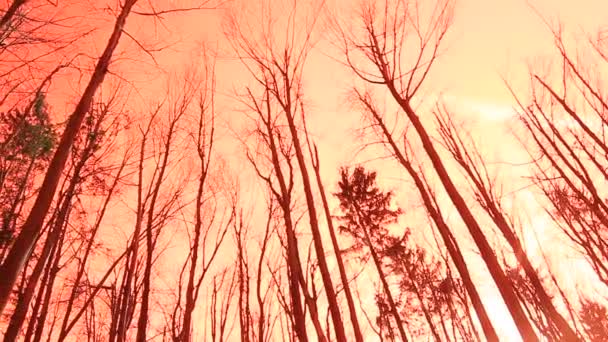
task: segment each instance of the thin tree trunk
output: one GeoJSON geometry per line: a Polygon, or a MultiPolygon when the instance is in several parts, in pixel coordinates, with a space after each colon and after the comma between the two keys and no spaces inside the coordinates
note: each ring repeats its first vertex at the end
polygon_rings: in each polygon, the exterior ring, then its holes
{"type": "Polygon", "coordinates": [[[138,319],[136,341],[139,342],[145,342],[146,340],[149,309],[149,304],[151,289],[151,277],[154,247],[151,217],[149,220],[145,233],[146,245],[146,257],[145,261],[143,282],[142,297],[140,307],[140,311],[138,319]]]}
{"type": "MultiPolygon", "coordinates": [[[[199,260],[199,250],[203,227],[203,215],[202,210],[207,178],[211,161],[214,143],[214,136],[215,128],[213,115],[216,113],[211,113],[211,126],[209,132],[206,131],[205,111],[201,109],[198,126],[197,145],[197,152],[200,164],[195,206],[194,242],[191,249],[192,253],[190,260],[190,267],[186,292],[186,302],[183,316],[181,336],[180,340],[184,342],[189,342],[191,338],[192,321],[192,317],[198,295],[198,291],[205,275],[208,266],[203,264],[203,273],[195,285],[196,272],[199,260]]],[[[250,335],[245,331],[247,341],[250,335]]],[[[203,262],[206,255],[202,255],[203,262]]],[[[201,108],[206,104],[201,103],[201,108]]],[[[207,239],[203,238],[203,244],[207,239]]],[[[239,253],[243,252],[239,248],[239,253]]],[[[212,87],[211,92],[215,91],[212,87]]],[[[213,106],[213,102],[209,105],[213,106]]],[[[248,329],[248,325],[244,328],[248,329]]]]}
{"type": "Polygon", "coordinates": [[[359,228],[364,232],[364,242],[371,253],[372,259],[381,281],[384,293],[388,300],[391,313],[392,314],[403,342],[408,341],[407,335],[405,331],[404,324],[393,296],[387,281],[386,275],[382,267],[382,263],[372,242],[368,231],[370,222],[369,217],[365,217],[365,215],[356,203],[354,205],[358,221],[359,228]]]}
{"type": "Polygon", "coordinates": [[[0,30],[3,30],[5,25],[13,18],[19,8],[23,5],[30,0],[14,0],[11,5],[6,11],[0,20],[0,30]]]}
{"type": "Polygon", "coordinates": [[[53,199],[63,170],[65,166],[70,150],[79,131],[82,123],[91,105],[94,96],[97,90],[102,83],[107,72],[111,58],[119,42],[127,17],[137,0],[126,0],[116,21],[113,32],[103,53],[99,59],[94,72],[80,100],[68,121],[64,132],[49,166],[41,187],[31,210],[20,232],[0,269],[0,315],[3,311],[7,303],[16,280],[30,254],[53,199]]]}
{"type": "Polygon", "coordinates": [[[320,167],[317,149],[315,144],[314,149],[314,157],[311,150],[311,157],[313,161],[313,167],[318,185],[330,236],[340,275],[340,278],[343,285],[344,291],[347,301],[351,323],[352,324],[356,342],[363,342],[363,338],[359,324],[353,298],[345,268],[341,250],[336,236],[332,218],[323,184],[320,174],[320,167]]]}
{"type": "MultiPolygon", "coordinates": [[[[136,342],[146,342],[147,329],[149,312],[149,304],[151,291],[153,255],[156,244],[156,238],[160,232],[154,234],[155,211],[158,197],[160,193],[161,187],[164,181],[172,145],[174,135],[177,124],[184,112],[183,111],[178,113],[171,121],[169,127],[163,146],[162,157],[161,163],[158,167],[158,174],[154,186],[147,212],[147,223],[145,232],[146,248],[146,256],[144,272],[142,296],[140,308],[140,313],[138,318],[136,342]]],[[[161,226],[155,228],[159,231],[161,226]]]]}
{"type": "MultiPolygon", "coordinates": [[[[313,194],[309,176],[300,141],[293,117],[291,100],[291,89],[286,90],[287,96],[286,103],[288,104],[285,113],[292,138],[295,152],[302,178],[303,185],[308,211],[313,241],[319,265],[319,269],[322,278],[335,331],[337,341],[342,342],[347,342],[341,315],[326,259],[322,239],[320,232],[313,194]]],[[[291,83],[288,77],[284,74],[285,87],[289,87],[291,83]]]]}
{"type": "Polygon", "coordinates": [[[432,220],[433,220],[450,256],[454,263],[463,281],[463,283],[471,299],[472,304],[475,310],[487,340],[490,342],[495,342],[499,341],[498,337],[481,299],[476,287],[472,280],[467,266],[457,241],[443,218],[438,208],[435,204],[423,180],[413,167],[406,156],[402,153],[379,114],[367,99],[366,99],[358,92],[358,99],[362,102],[373,117],[382,131],[382,134],[386,139],[399,163],[405,168],[412,178],[419,192],[424,205],[432,220]]]}
{"type": "Polygon", "coordinates": [[[105,200],[96,220],[93,232],[92,233],[88,240],[83,259],[80,264],[74,283],[75,285],[72,289],[66,308],[63,313],[64,315],[60,330],[60,338],[65,337],[67,326],[77,294],[77,289],[76,285],[79,284],[85,273],[87,262],[94,244],[95,238],[98,232],[113,194],[117,187],[123,171],[127,162],[127,157],[126,155],[122,162],[110,187],[105,200]]]}
{"type": "Polygon", "coordinates": [[[375,249],[372,245],[369,235],[365,227],[363,227],[365,234],[366,239],[366,243],[369,249],[383,287],[384,292],[388,300],[390,308],[402,340],[404,342],[408,341],[407,335],[404,328],[404,324],[389,286],[386,277],[386,275],[383,270],[380,259],[375,249]]]}
{"type": "Polygon", "coordinates": [[[288,279],[290,286],[290,296],[292,301],[292,305],[294,325],[294,329],[299,341],[302,342],[308,341],[306,330],[306,321],[300,294],[300,270],[300,264],[297,247],[297,240],[293,228],[293,224],[290,212],[290,208],[287,209],[283,208],[283,214],[287,236],[288,271],[288,279]]]}
{"type": "MultiPolygon", "coordinates": [[[[237,251],[238,277],[239,299],[238,297],[239,309],[239,321],[241,342],[249,342],[251,337],[252,324],[251,320],[250,295],[250,282],[248,258],[244,251],[245,249],[242,238],[242,226],[235,225],[235,231],[237,251]]],[[[259,336],[263,336],[263,325],[264,321],[263,312],[263,303],[260,299],[259,288],[259,279],[258,281],[258,292],[257,292],[260,308],[260,317],[258,321],[260,328],[259,336]]],[[[268,225],[267,223],[266,235],[264,241],[265,246],[268,230],[268,225]]],[[[262,259],[265,247],[262,245],[261,251],[262,259]]],[[[260,275],[258,273],[258,280],[260,275]]]]}
{"type": "Polygon", "coordinates": [[[494,213],[492,218],[498,226],[513,249],[515,256],[525,273],[534,289],[534,293],[538,296],[538,303],[549,320],[554,323],[565,341],[578,341],[579,339],[576,333],[561,314],[557,310],[553,303],[551,298],[546,291],[537,273],[524,250],[518,237],[513,232],[504,217],[493,205],[491,209],[494,213]]]}
{"type": "MultiPolygon", "coordinates": [[[[12,315],[8,326],[4,336],[4,341],[7,342],[15,341],[20,331],[25,320],[26,315],[38,284],[38,281],[43,272],[45,266],[47,266],[50,256],[53,255],[57,245],[55,244],[63,226],[63,225],[59,218],[49,233],[46,240],[43,248],[32,272],[28,278],[26,287],[24,292],[19,296],[18,301],[12,315]]],[[[66,210],[65,205],[61,212],[66,210]]],[[[47,285],[41,284],[42,288],[47,285]]],[[[70,196],[66,196],[66,200],[70,196]]],[[[60,212],[60,218],[62,215],[60,212]]]]}
{"type": "MultiPolygon", "coordinates": [[[[287,238],[288,279],[293,315],[293,320],[295,333],[300,342],[304,342],[308,341],[306,329],[306,320],[300,295],[300,271],[301,267],[296,236],[291,215],[291,194],[283,173],[281,167],[278,150],[275,139],[275,133],[270,118],[264,120],[262,111],[258,112],[264,121],[268,135],[269,148],[271,153],[271,159],[279,184],[280,194],[275,194],[282,210],[287,238]]],[[[269,90],[265,92],[267,103],[269,103],[269,90]]],[[[268,115],[270,116],[270,109],[267,107],[268,115]]]]}
{"type": "Polygon", "coordinates": [[[467,205],[460,193],[452,181],[447,171],[426,130],[418,117],[408,102],[403,100],[393,84],[386,84],[394,98],[405,112],[418,134],[424,149],[431,160],[433,166],[454,205],[465,223],[479,250],[513,319],[522,337],[526,341],[536,341],[538,338],[531,324],[523,310],[511,283],[504,273],[496,256],[479,225],[467,205]]]}
{"type": "MultiPolygon", "coordinates": [[[[499,229],[511,247],[518,262],[522,267],[525,273],[534,289],[534,293],[538,298],[538,302],[547,319],[554,324],[565,340],[569,341],[577,341],[578,337],[576,333],[554,306],[551,298],[546,291],[537,273],[523,248],[520,240],[507,220],[501,210],[497,198],[492,194],[491,185],[483,181],[482,174],[469,153],[465,148],[464,144],[457,131],[457,129],[449,117],[449,113],[445,113],[443,117],[439,114],[436,115],[440,128],[443,139],[448,145],[448,149],[466,173],[473,183],[477,194],[479,195],[479,202],[499,229]]],[[[478,159],[483,166],[483,161],[480,156],[478,159]]]]}
{"type": "MultiPolygon", "coordinates": [[[[33,335],[35,331],[37,324],[37,318],[41,309],[44,297],[45,290],[47,290],[47,286],[51,271],[51,268],[49,264],[44,272],[41,282],[36,295],[36,300],[33,306],[32,310],[31,317],[28,322],[28,326],[24,335],[24,342],[30,342],[33,335]]],[[[57,246],[56,244],[49,258],[49,263],[51,262],[50,260],[54,259],[55,251],[57,246]]]]}
{"type": "MultiPolygon", "coordinates": [[[[420,303],[420,306],[423,312],[425,318],[433,335],[437,342],[441,341],[440,336],[436,328],[431,315],[426,304],[425,303],[419,287],[415,280],[414,274],[407,262],[403,261],[402,265],[406,271],[406,272],[412,283],[416,297],[420,303]]],[[[446,331],[446,339],[450,339],[446,331]]]]}
{"type": "Polygon", "coordinates": [[[43,284],[47,289],[44,295],[44,298],[42,302],[40,314],[37,319],[36,328],[33,335],[33,341],[41,341],[43,331],[47,324],[47,318],[51,303],[51,296],[53,292],[54,284],[57,278],[57,274],[59,271],[59,266],[62,255],[61,252],[65,236],[63,231],[61,231],[61,235],[56,245],[54,259],[50,267],[48,283],[43,284]]]}
{"type": "Polygon", "coordinates": [[[195,280],[196,268],[198,261],[198,252],[201,232],[200,211],[202,192],[202,187],[200,184],[199,187],[196,203],[196,217],[194,243],[192,247],[192,256],[190,261],[191,263],[188,277],[188,281],[186,291],[186,300],[182,328],[180,335],[180,341],[186,342],[190,342],[190,335],[192,327],[192,316],[195,306],[195,286],[194,282],[195,280]]]}
{"type": "Polygon", "coordinates": [[[126,338],[127,322],[133,317],[129,317],[132,312],[134,296],[133,289],[136,276],[136,272],[143,219],[145,212],[145,207],[143,191],[143,165],[145,157],[145,147],[148,134],[151,128],[153,118],[151,118],[143,134],[139,149],[137,192],[137,199],[136,220],[133,234],[131,242],[127,249],[124,274],[119,292],[115,314],[115,318],[110,327],[110,342],[122,341],[126,338]]]}

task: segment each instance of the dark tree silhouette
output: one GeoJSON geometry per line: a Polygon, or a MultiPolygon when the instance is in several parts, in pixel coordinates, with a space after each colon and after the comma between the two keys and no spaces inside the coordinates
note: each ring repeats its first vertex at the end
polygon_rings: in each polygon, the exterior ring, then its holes
{"type": "Polygon", "coordinates": [[[583,300],[581,309],[580,310],[580,318],[583,328],[588,339],[588,341],[596,342],[605,341],[608,339],[608,308],[604,305],[591,300],[583,300]]]}
{"type": "Polygon", "coordinates": [[[391,291],[387,274],[383,267],[381,251],[387,248],[386,244],[389,236],[388,226],[396,222],[401,213],[401,209],[390,209],[393,192],[383,192],[376,186],[376,172],[367,172],[363,167],[356,167],[351,174],[347,168],[340,169],[340,180],[338,184],[339,191],[334,194],[339,200],[343,215],[339,218],[342,224],[339,228],[341,232],[349,234],[353,239],[355,244],[352,249],[370,253],[383,288],[382,298],[386,298],[390,312],[403,341],[407,340],[404,321],[399,312],[397,301],[391,291]]]}

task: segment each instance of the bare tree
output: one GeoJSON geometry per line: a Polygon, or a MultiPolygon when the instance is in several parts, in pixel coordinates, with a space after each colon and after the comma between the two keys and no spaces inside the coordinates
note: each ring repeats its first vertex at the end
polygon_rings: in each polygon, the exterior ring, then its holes
{"type": "MultiPolygon", "coordinates": [[[[270,32],[264,32],[261,40],[257,41],[244,34],[235,17],[231,20],[229,28],[229,37],[232,41],[243,62],[250,71],[258,86],[265,90],[266,97],[272,100],[278,110],[282,111],[293,145],[293,149],[299,168],[308,211],[308,217],[321,276],[327,298],[337,340],[347,341],[335,291],[327,263],[317,216],[315,200],[296,120],[303,105],[302,100],[302,93],[301,76],[306,55],[310,47],[313,24],[307,27],[303,37],[296,37],[296,30],[295,26],[298,8],[295,2],[290,10],[293,14],[288,19],[286,25],[287,32],[293,32],[288,35],[287,41],[281,42],[281,48],[271,43],[275,40],[270,32]]],[[[273,17],[267,17],[264,25],[272,24],[273,17]]],[[[301,339],[304,334],[300,331],[301,339]]]]}
{"type": "Polygon", "coordinates": [[[1,278],[0,283],[0,313],[4,310],[14,284],[26,261],[30,254],[50,206],[71,148],[86,114],[90,107],[95,94],[105,77],[113,54],[119,42],[128,16],[137,0],[127,0],[123,6],[115,24],[114,29],[103,53],[99,59],[89,83],[68,122],[48,169],[35,202],[20,232],[0,269],[1,278]]]}
{"type": "Polygon", "coordinates": [[[211,302],[209,310],[211,329],[210,335],[212,341],[222,342],[229,338],[230,332],[232,331],[231,326],[228,326],[230,310],[233,303],[234,292],[238,289],[236,278],[236,272],[233,272],[229,269],[225,269],[223,272],[213,277],[213,282],[210,300],[211,302]]]}
{"type": "Polygon", "coordinates": [[[321,176],[319,155],[316,144],[311,142],[306,124],[304,111],[302,109],[302,120],[310,158],[315,175],[326,219],[328,229],[337,263],[343,290],[346,297],[349,314],[355,337],[355,341],[362,342],[363,338],[357,316],[357,313],[344,262],[342,257],[342,253],[335,231],[326,193],[323,184],[321,176]]]}
{"type": "Polygon", "coordinates": [[[484,160],[475,145],[468,147],[462,137],[460,131],[451,118],[445,107],[439,107],[435,114],[438,123],[440,134],[445,145],[453,157],[461,167],[467,176],[473,188],[477,201],[486,212],[498,228],[511,247],[518,262],[521,266],[532,287],[530,293],[538,304],[541,311],[552,327],[558,331],[558,335],[554,338],[576,341],[578,338],[576,333],[565,319],[557,310],[552,300],[531,261],[523,248],[520,238],[516,234],[512,222],[505,213],[498,193],[489,173],[484,160]]]}
{"type": "Polygon", "coordinates": [[[527,99],[510,89],[519,104],[519,118],[526,131],[526,138],[534,143],[526,145],[535,165],[534,182],[542,192],[549,204],[547,212],[565,235],[587,259],[603,283],[608,284],[606,232],[608,225],[608,206],[603,188],[608,178],[608,144],[605,138],[607,123],[605,115],[608,104],[600,84],[596,79],[594,65],[605,65],[608,61],[602,40],[590,41],[588,62],[580,61],[567,50],[561,30],[552,30],[561,68],[555,77],[531,72],[532,92],[527,99]]]}
{"type": "MultiPolygon", "coordinates": [[[[204,82],[201,89],[194,88],[199,94],[199,114],[196,119],[196,130],[190,134],[198,157],[198,166],[196,170],[196,197],[194,203],[194,217],[192,229],[192,233],[188,232],[190,248],[187,258],[180,273],[180,288],[176,305],[173,312],[171,332],[174,340],[179,341],[190,341],[193,322],[193,315],[201,286],[221,247],[229,227],[236,218],[236,203],[232,204],[232,209],[228,208],[228,214],[227,224],[222,218],[227,215],[223,211],[220,191],[210,178],[213,166],[215,134],[215,79],[213,67],[205,64],[204,82]],[[186,285],[182,304],[182,282],[183,276],[186,271],[186,285]]],[[[195,94],[189,93],[184,96],[192,96],[195,94]]]]}
{"type": "Polygon", "coordinates": [[[300,293],[300,271],[301,267],[294,222],[292,215],[292,193],[294,186],[294,178],[293,158],[291,150],[291,146],[275,123],[276,119],[273,115],[268,102],[270,99],[268,91],[264,91],[264,98],[259,102],[249,90],[249,98],[252,102],[252,108],[260,119],[259,124],[255,131],[264,146],[270,154],[271,170],[267,176],[249,151],[247,151],[247,158],[254,168],[259,178],[263,180],[271,191],[274,198],[279,204],[281,208],[286,235],[286,250],[288,265],[289,292],[293,316],[294,330],[302,342],[306,340],[305,316],[300,293]]]}
{"type": "Polygon", "coordinates": [[[422,170],[417,170],[414,165],[408,150],[408,145],[401,149],[397,142],[389,130],[385,119],[373,102],[369,94],[365,93],[355,92],[355,100],[360,103],[362,109],[370,118],[372,126],[382,143],[387,146],[391,154],[407,172],[413,180],[423,202],[425,209],[436,227],[444,243],[446,248],[460,275],[467,291],[470,297],[487,339],[493,341],[499,340],[495,330],[490,320],[477,289],[471,278],[470,273],[462,252],[461,248],[446,221],[437,202],[436,194],[432,190],[422,170]]]}
{"type": "MultiPolygon", "coordinates": [[[[430,7],[430,19],[425,21],[421,18],[420,3],[410,4],[404,1],[387,1],[379,6],[370,2],[362,7],[360,22],[363,26],[362,32],[348,33],[341,31],[344,50],[349,68],[361,79],[369,84],[382,85],[391,96],[400,111],[412,126],[443,187],[466,225],[522,337],[527,340],[536,340],[537,336],[521,305],[511,283],[503,271],[493,250],[479,224],[446,168],[443,160],[438,152],[426,126],[422,122],[413,102],[427,77],[437,57],[441,43],[448,31],[452,16],[452,5],[450,1],[439,1],[430,7]],[[406,51],[415,51],[409,59],[405,57],[406,51]],[[409,66],[404,65],[406,60],[414,60],[409,66]],[[410,33],[414,40],[405,40],[410,33]]],[[[485,328],[488,338],[494,339],[495,334],[485,328]]],[[[395,136],[394,140],[400,141],[402,136],[395,136]]],[[[391,131],[385,130],[387,135],[392,136],[391,131]]]]}

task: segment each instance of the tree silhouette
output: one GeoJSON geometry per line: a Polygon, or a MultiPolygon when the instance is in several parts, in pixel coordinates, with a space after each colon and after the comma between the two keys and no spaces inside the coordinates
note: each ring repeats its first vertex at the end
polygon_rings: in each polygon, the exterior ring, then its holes
{"type": "Polygon", "coordinates": [[[369,252],[379,276],[383,290],[381,297],[385,298],[402,340],[407,341],[404,322],[398,309],[398,304],[391,291],[386,274],[383,268],[382,251],[386,249],[390,236],[388,226],[396,222],[401,213],[401,209],[391,209],[392,192],[382,192],[376,184],[376,172],[368,172],[361,166],[354,168],[352,175],[346,167],[340,170],[339,192],[333,194],[338,198],[343,215],[339,217],[342,224],[339,228],[340,231],[349,235],[354,239],[353,251],[369,252]]]}
{"type": "Polygon", "coordinates": [[[589,341],[598,342],[608,340],[608,310],[606,306],[597,302],[590,300],[583,300],[581,309],[580,310],[580,318],[585,332],[589,341]]]}
{"type": "Polygon", "coordinates": [[[4,253],[11,241],[22,214],[20,208],[33,189],[32,178],[37,172],[41,171],[48,161],[56,143],[57,137],[54,127],[50,123],[48,110],[44,95],[38,94],[32,104],[23,110],[15,110],[0,114],[0,186],[1,190],[0,203],[1,218],[0,233],[0,261],[2,261],[4,253]]]}

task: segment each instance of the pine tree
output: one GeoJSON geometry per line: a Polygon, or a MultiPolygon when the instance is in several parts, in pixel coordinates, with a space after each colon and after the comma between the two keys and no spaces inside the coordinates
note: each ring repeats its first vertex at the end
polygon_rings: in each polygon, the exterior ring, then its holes
{"type": "Polygon", "coordinates": [[[591,300],[583,300],[582,307],[580,313],[580,318],[585,332],[589,341],[595,342],[606,341],[608,338],[608,310],[606,306],[591,300]]]}
{"type": "Polygon", "coordinates": [[[33,190],[33,176],[44,168],[48,162],[57,140],[57,135],[49,118],[48,109],[44,95],[38,94],[30,107],[20,110],[15,110],[0,114],[0,186],[1,190],[0,203],[0,250],[4,250],[11,242],[17,222],[20,217],[20,207],[33,190]]]}
{"type": "MultiPolygon", "coordinates": [[[[339,200],[343,215],[339,218],[343,224],[338,228],[341,232],[346,233],[352,237],[354,241],[353,250],[369,252],[379,276],[382,286],[382,294],[377,297],[386,299],[389,311],[392,315],[397,329],[402,340],[406,342],[407,338],[403,320],[399,311],[399,306],[395,296],[391,292],[386,272],[383,267],[382,253],[387,247],[386,243],[390,241],[389,225],[395,223],[401,213],[401,209],[391,209],[392,192],[382,192],[376,184],[376,172],[368,172],[362,167],[356,167],[351,175],[347,168],[340,170],[339,192],[334,194],[339,200]]],[[[381,321],[386,323],[386,318],[381,321]]]]}

